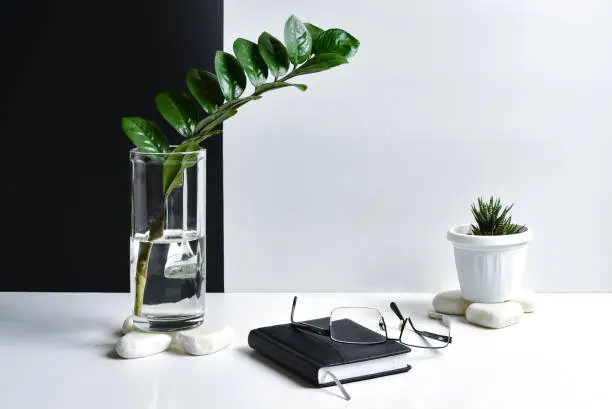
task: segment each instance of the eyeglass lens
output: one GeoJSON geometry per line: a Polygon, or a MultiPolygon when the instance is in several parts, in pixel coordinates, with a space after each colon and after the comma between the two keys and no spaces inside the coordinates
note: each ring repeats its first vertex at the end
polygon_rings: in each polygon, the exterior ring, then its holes
{"type": "Polygon", "coordinates": [[[336,341],[360,344],[371,344],[382,343],[386,341],[387,335],[383,317],[377,309],[361,307],[344,307],[333,310],[330,317],[330,337],[336,341]]]}

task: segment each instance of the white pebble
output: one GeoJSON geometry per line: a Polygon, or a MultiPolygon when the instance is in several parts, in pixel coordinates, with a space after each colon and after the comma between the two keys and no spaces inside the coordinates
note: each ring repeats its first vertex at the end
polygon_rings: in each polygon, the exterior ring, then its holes
{"type": "Polygon", "coordinates": [[[126,334],[133,331],[137,330],[137,329],[134,323],[134,317],[132,316],[128,316],[124,321],[124,322],[122,326],[122,330],[123,334],[126,334]]]}
{"type": "Polygon", "coordinates": [[[509,326],[520,322],[523,315],[523,308],[518,302],[512,301],[501,303],[492,303],[488,304],[482,303],[472,303],[466,310],[466,319],[470,322],[485,327],[497,329],[509,326]]]}
{"type": "Polygon", "coordinates": [[[233,342],[234,334],[232,328],[226,325],[214,325],[206,324],[194,329],[175,333],[175,344],[179,346],[187,353],[193,355],[205,355],[214,353],[227,347],[233,342]]]}
{"type": "Polygon", "coordinates": [[[153,355],[164,351],[168,349],[172,341],[172,335],[164,333],[150,333],[139,331],[132,331],[120,338],[116,345],[115,350],[119,356],[130,359],[131,358],[140,358],[153,355]]]}
{"type": "Polygon", "coordinates": [[[467,307],[471,304],[471,302],[462,298],[460,290],[449,291],[443,292],[436,294],[433,300],[433,306],[436,311],[443,314],[456,315],[464,315],[467,307]]]}
{"type": "Polygon", "coordinates": [[[520,303],[525,313],[533,313],[536,309],[535,296],[535,292],[527,290],[523,290],[517,294],[517,296],[512,300],[520,303]]]}

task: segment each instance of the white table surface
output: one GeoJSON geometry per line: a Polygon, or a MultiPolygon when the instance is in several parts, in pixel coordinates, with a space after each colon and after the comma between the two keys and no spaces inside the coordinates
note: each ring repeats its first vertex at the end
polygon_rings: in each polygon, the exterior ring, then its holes
{"type": "MultiPolygon", "coordinates": [[[[246,343],[249,329],[288,321],[292,294],[207,294],[207,321],[232,324],[237,336],[236,342],[228,349],[210,356],[196,357],[167,352],[143,359],[121,361],[112,352],[119,328],[129,308],[127,294],[78,294],[0,293],[0,408],[119,409],[289,407],[293,409],[318,407],[393,408],[494,408],[612,408],[612,330],[610,324],[612,294],[570,294],[538,295],[538,311],[525,315],[520,324],[500,330],[489,330],[475,327],[456,317],[452,319],[453,344],[442,352],[414,350],[411,372],[346,385],[353,400],[344,402],[336,388],[312,388],[255,354],[246,343]]],[[[368,305],[380,307],[389,321],[394,318],[387,305],[394,299],[402,310],[425,311],[429,309],[431,294],[309,294],[297,307],[307,306],[312,318],[325,315],[332,307],[340,305],[368,305]]]]}

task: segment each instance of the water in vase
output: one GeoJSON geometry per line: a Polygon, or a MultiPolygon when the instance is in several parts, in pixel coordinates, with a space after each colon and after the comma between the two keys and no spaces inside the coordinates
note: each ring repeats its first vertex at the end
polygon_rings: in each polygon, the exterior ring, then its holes
{"type": "MultiPolygon", "coordinates": [[[[194,231],[177,230],[167,229],[161,238],[149,243],[147,239],[148,234],[136,234],[131,239],[130,270],[131,274],[131,285],[135,286],[136,264],[140,253],[144,245],[151,243],[151,249],[149,260],[142,312],[141,316],[135,318],[135,323],[140,329],[152,331],[173,331],[179,328],[184,329],[197,326],[202,322],[204,316],[205,274],[205,237],[194,231]]],[[[133,295],[131,300],[133,304],[135,291],[131,291],[133,295]]]]}

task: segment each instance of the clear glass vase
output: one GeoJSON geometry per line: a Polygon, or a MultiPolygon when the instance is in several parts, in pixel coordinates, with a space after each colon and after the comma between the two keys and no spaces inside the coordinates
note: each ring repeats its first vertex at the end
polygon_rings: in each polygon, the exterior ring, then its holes
{"type": "Polygon", "coordinates": [[[147,154],[133,148],[130,153],[132,175],[130,275],[131,279],[131,302],[135,325],[140,329],[148,331],[176,331],[195,327],[201,324],[204,318],[204,302],[206,283],[205,258],[205,150],[169,154],[147,154]]]}

